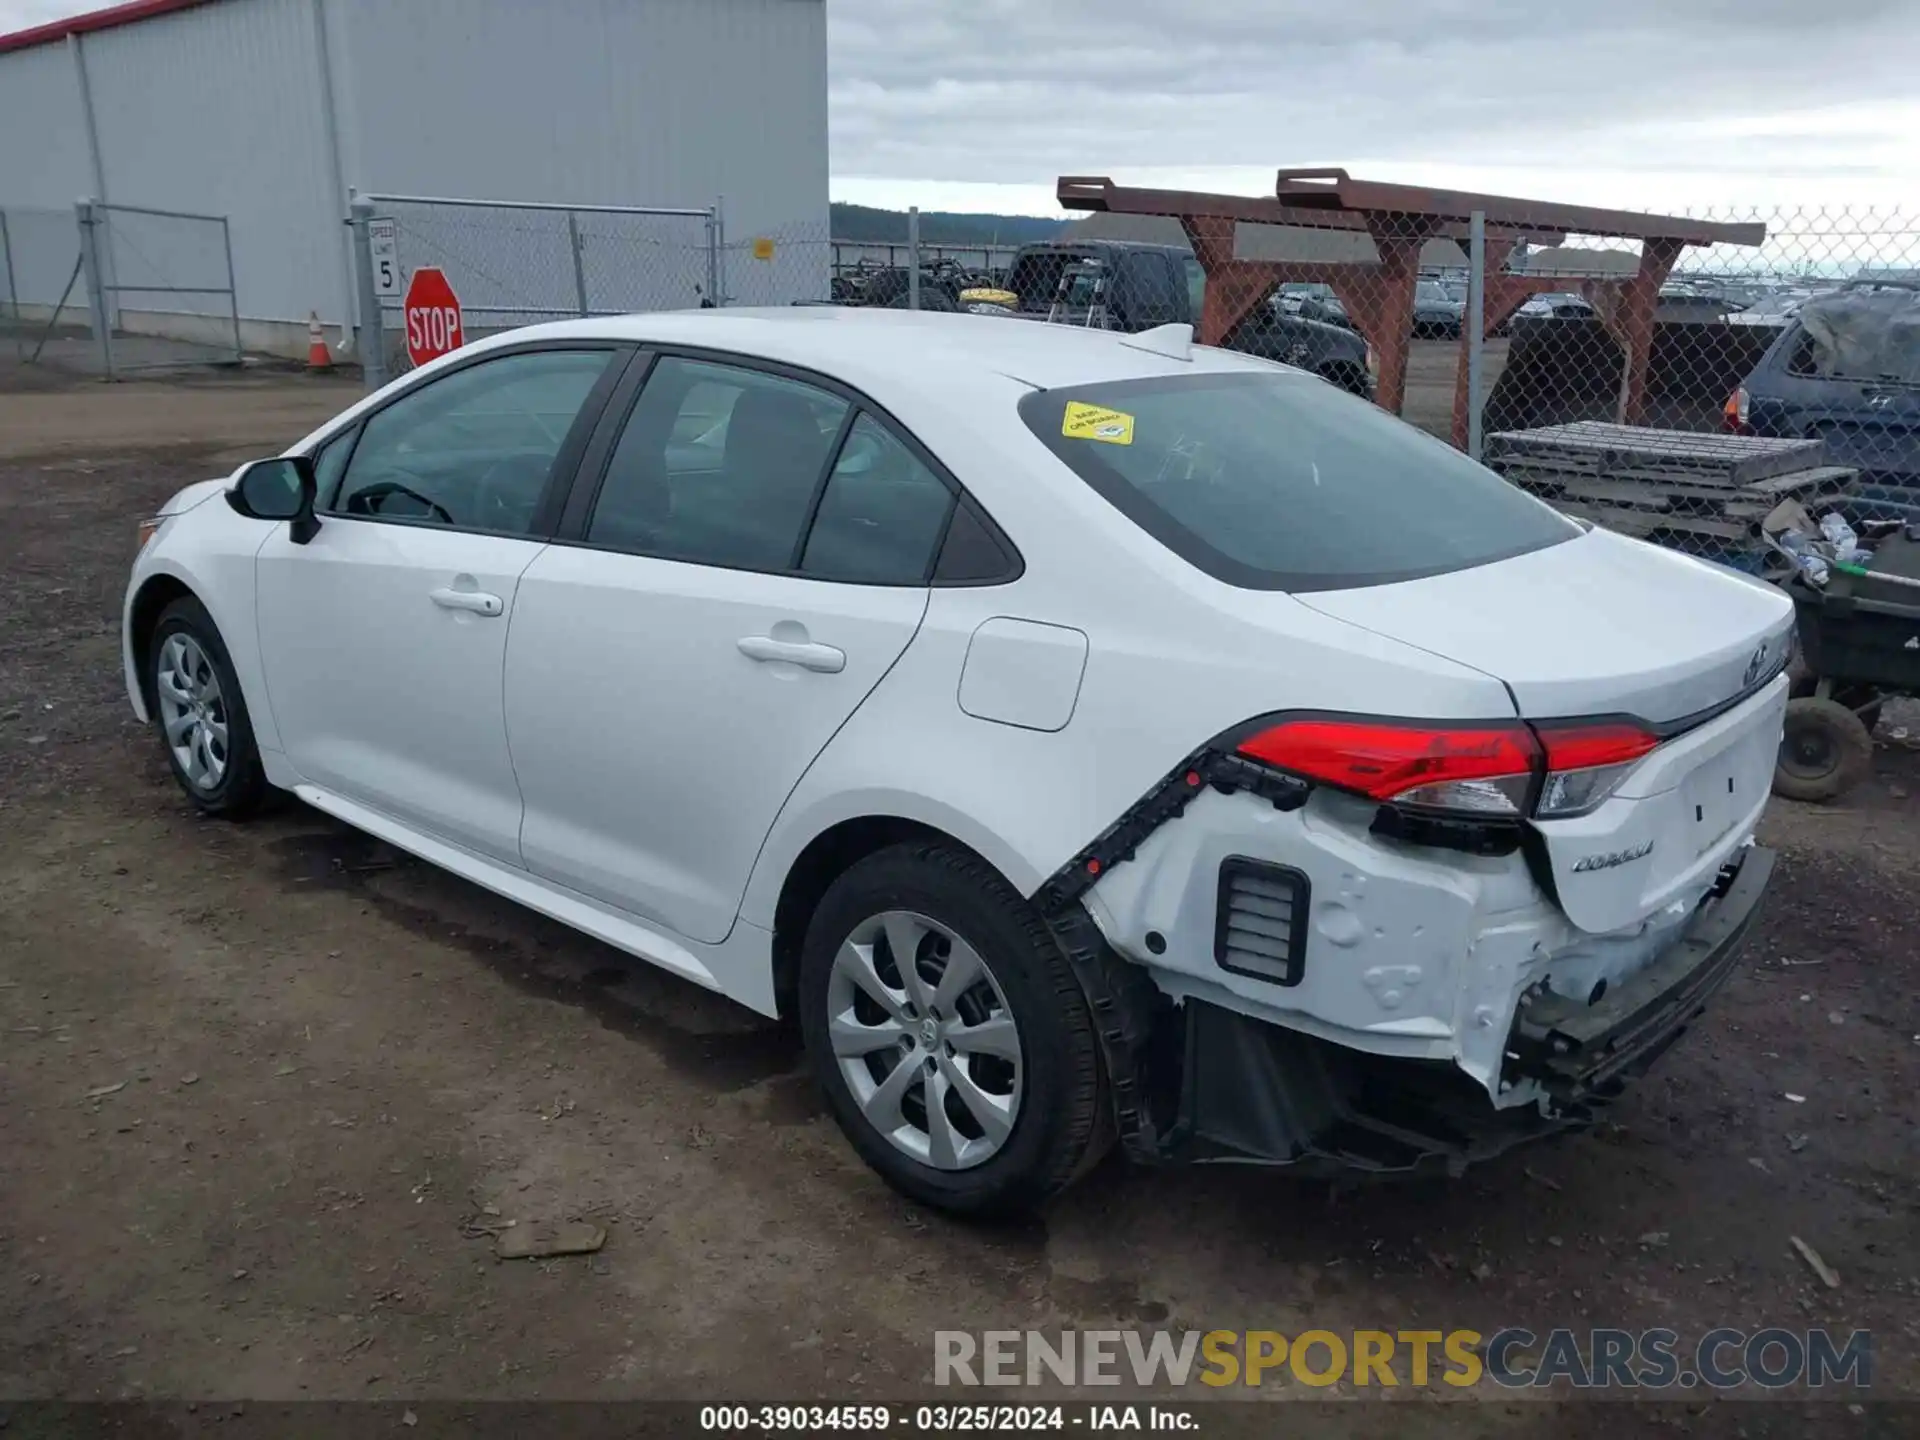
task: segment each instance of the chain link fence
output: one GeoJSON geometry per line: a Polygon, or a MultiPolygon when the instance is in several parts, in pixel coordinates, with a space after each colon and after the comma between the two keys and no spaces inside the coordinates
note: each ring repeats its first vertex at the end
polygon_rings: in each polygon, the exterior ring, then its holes
{"type": "Polygon", "coordinates": [[[1227,215],[1097,212],[988,269],[912,242],[883,258],[859,252],[835,266],[833,298],[840,303],[966,310],[1123,331],[1188,322],[1203,339],[1312,371],[1466,450],[1566,513],[1752,573],[1780,577],[1794,566],[1788,529],[1819,544],[1824,517],[1844,518],[1857,545],[1920,515],[1920,212],[1864,208],[1718,211],[1676,217],[1616,216],[1617,227],[1669,233],[1583,235],[1553,211],[1441,221],[1427,215],[1289,211],[1287,224],[1253,223],[1227,215]]]}
{"type": "MultiPolygon", "coordinates": [[[[466,340],[552,319],[711,306],[720,288],[724,237],[719,210],[519,203],[418,196],[367,195],[355,197],[353,211],[363,310],[378,310],[382,343],[377,370],[390,375],[409,368],[405,313],[407,291],[422,270],[438,270],[459,300],[466,340]]],[[[381,378],[370,365],[370,383],[381,378]]]]}
{"type": "MultiPolygon", "coordinates": [[[[1490,309],[1480,430],[1488,464],[1569,514],[1775,579],[1797,567],[1784,548],[1822,542],[1822,521],[1839,540],[1828,559],[1920,514],[1920,214],[1864,209],[1702,213],[1691,218],[1757,231],[1755,243],[1688,245],[1673,254],[1571,235],[1558,246],[1517,251],[1501,276],[1523,277],[1530,291],[1509,315],[1490,309]],[[1648,304],[1639,356],[1630,345],[1636,278],[1648,304]]],[[[1492,287],[1509,299],[1515,285],[1492,287]]]]}
{"type": "Polygon", "coordinates": [[[83,274],[91,301],[91,324],[106,377],[199,364],[243,364],[244,358],[230,227],[224,216],[83,200],[76,208],[83,274]]]}
{"type": "Polygon", "coordinates": [[[925,244],[835,240],[832,247],[831,299],[842,304],[889,304],[908,288],[906,278],[910,268],[920,268],[936,287],[957,302],[960,289],[1004,287],[1020,247],[1012,245],[925,244]]]}
{"type": "Polygon", "coordinates": [[[19,206],[0,207],[0,331],[16,360],[35,361],[84,342],[89,336],[87,325],[89,297],[83,278],[79,237],[74,210],[19,206]]]}
{"type": "Polygon", "coordinates": [[[758,228],[735,225],[724,226],[720,259],[723,305],[760,306],[823,302],[831,299],[835,246],[827,223],[799,221],[758,228]]]}
{"type": "Polygon", "coordinates": [[[0,206],[0,330],[17,360],[113,378],[148,370],[243,362],[230,233],[224,217],[82,200],[72,209],[0,206]]]}
{"type": "Polygon", "coordinates": [[[1777,531],[1843,515],[1858,538],[1914,514],[1920,466],[1920,213],[1865,208],[1749,211],[1659,217],[1580,212],[1616,222],[1582,234],[1562,207],[1452,217],[1294,207],[1279,224],[1223,215],[1094,212],[1049,241],[1018,247],[925,242],[911,212],[904,241],[837,241],[824,224],[730,230],[723,204],[696,210],[510,204],[384,195],[361,199],[362,263],[377,297],[387,370],[405,368],[404,293],[417,269],[439,267],[459,296],[469,338],[548,318],[691,307],[814,303],[953,311],[1125,331],[1191,323],[1200,338],[1308,370],[1470,452],[1564,512],[1758,574],[1786,573],[1777,531]]]}

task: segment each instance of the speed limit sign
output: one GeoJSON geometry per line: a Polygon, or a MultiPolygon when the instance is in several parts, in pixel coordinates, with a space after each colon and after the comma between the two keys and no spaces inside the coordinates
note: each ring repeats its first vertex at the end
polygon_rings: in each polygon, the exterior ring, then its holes
{"type": "Polygon", "coordinates": [[[375,218],[367,222],[375,292],[382,299],[396,298],[402,293],[403,279],[397,255],[397,223],[391,218],[375,218]]]}

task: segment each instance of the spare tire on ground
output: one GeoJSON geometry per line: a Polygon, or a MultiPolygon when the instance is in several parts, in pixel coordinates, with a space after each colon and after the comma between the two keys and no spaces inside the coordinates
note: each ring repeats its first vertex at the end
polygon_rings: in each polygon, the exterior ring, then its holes
{"type": "Polygon", "coordinates": [[[1788,702],[1773,787],[1775,793],[1786,798],[1811,802],[1831,801],[1847,793],[1871,773],[1873,740],[1867,726],[1856,713],[1836,700],[1805,696],[1788,702]]]}

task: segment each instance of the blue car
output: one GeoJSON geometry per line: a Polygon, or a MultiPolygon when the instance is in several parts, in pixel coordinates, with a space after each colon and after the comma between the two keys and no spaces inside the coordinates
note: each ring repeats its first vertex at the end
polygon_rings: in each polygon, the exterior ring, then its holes
{"type": "Polygon", "coordinates": [[[1920,275],[1910,278],[1859,281],[1806,302],[1726,404],[1727,427],[1739,434],[1824,439],[1829,463],[1859,467],[1862,514],[1920,519],[1920,275]]]}

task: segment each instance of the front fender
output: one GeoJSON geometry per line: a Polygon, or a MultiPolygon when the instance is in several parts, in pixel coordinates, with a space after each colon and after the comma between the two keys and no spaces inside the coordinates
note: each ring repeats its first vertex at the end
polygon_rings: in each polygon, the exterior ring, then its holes
{"type": "Polygon", "coordinates": [[[155,584],[181,587],[201,603],[218,629],[236,674],[259,749],[278,755],[281,745],[265,682],[255,618],[255,556],[271,531],[271,523],[247,519],[223,504],[200,504],[170,520],[137,558],[123,600],[120,634],[123,675],[132,712],[144,723],[150,720],[141,674],[142,656],[137,653],[135,618],[143,598],[155,584]]]}

